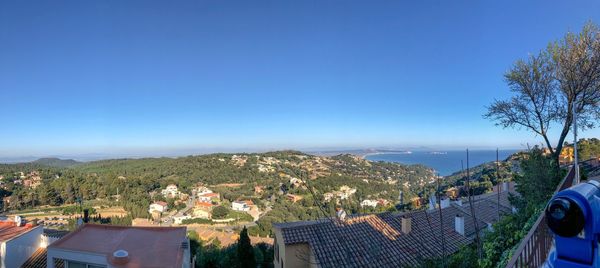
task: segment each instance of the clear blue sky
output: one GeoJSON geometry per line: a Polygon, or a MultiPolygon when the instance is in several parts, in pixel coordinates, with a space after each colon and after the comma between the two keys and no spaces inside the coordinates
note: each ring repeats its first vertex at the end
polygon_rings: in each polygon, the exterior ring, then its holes
{"type": "MultiPolygon", "coordinates": [[[[172,150],[218,150],[292,148],[401,147],[424,146],[442,148],[522,148],[525,143],[538,143],[542,140],[524,131],[503,130],[482,118],[486,106],[495,98],[504,98],[509,94],[501,76],[515,60],[536,52],[568,31],[579,31],[587,20],[600,23],[600,1],[151,1],[0,1],[0,80],[1,106],[0,156],[141,152],[166,152],[172,150]]],[[[600,136],[600,130],[586,131],[583,136],[600,136]]]]}

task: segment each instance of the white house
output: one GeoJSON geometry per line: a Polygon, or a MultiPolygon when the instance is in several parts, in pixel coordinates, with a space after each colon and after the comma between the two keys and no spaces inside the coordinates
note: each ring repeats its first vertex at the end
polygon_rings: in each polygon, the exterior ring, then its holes
{"type": "Polygon", "coordinates": [[[16,216],[14,221],[10,220],[0,221],[0,268],[6,268],[19,267],[27,261],[42,245],[43,226],[34,226],[30,224],[22,224],[20,217],[16,216]]]}
{"type": "Polygon", "coordinates": [[[212,193],[207,193],[200,195],[198,195],[198,198],[200,202],[205,202],[210,203],[213,201],[218,202],[220,198],[220,196],[218,193],[214,193],[210,192],[212,193]]]}
{"type": "Polygon", "coordinates": [[[207,194],[212,193],[214,192],[210,189],[206,187],[202,186],[198,187],[196,191],[198,197],[199,196],[207,194]]]}
{"type": "Polygon", "coordinates": [[[157,201],[157,202],[152,203],[149,208],[149,213],[157,212],[162,213],[168,210],[168,206],[166,202],[161,201],[157,201]]]}
{"type": "Polygon", "coordinates": [[[378,201],[376,200],[372,200],[366,199],[364,200],[360,203],[361,207],[369,206],[372,207],[376,207],[378,205],[378,201]]]}
{"type": "Polygon", "coordinates": [[[250,206],[244,201],[236,201],[232,202],[232,209],[236,211],[248,211],[250,210],[250,206]]]}
{"type": "Polygon", "coordinates": [[[169,184],[165,189],[161,191],[162,195],[169,198],[174,198],[180,195],[179,194],[178,188],[176,185],[172,184],[169,184]]]}

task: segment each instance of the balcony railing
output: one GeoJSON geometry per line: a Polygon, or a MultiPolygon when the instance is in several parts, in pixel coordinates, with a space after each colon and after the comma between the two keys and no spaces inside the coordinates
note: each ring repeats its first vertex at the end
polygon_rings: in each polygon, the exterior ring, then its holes
{"type": "MultiPolygon", "coordinates": [[[[513,254],[512,258],[508,263],[507,268],[519,267],[541,267],[546,260],[553,245],[554,239],[553,233],[548,229],[545,219],[545,213],[542,212],[532,227],[513,254]]],[[[555,193],[572,186],[575,175],[574,169],[571,167],[557,188],[555,193]]]]}

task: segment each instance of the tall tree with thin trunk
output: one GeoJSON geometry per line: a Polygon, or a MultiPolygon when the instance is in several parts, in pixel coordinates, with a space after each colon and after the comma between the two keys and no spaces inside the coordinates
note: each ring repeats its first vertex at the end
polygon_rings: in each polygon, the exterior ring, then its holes
{"type": "Polygon", "coordinates": [[[578,124],[581,129],[592,128],[596,126],[595,119],[600,119],[600,30],[592,23],[587,23],[579,34],[569,33],[561,40],[551,43],[547,48],[536,55],[532,55],[526,60],[518,60],[505,75],[505,80],[513,95],[509,100],[496,100],[487,108],[487,112],[484,117],[496,122],[496,124],[505,128],[524,128],[542,137],[546,146],[557,161],[572,124],[572,112],[574,104],[578,114],[578,124]],[[553,146],[548,132],[551,127],[557,125],[561,128],[560,135],[555,139],[557,146],[553,146]]]}

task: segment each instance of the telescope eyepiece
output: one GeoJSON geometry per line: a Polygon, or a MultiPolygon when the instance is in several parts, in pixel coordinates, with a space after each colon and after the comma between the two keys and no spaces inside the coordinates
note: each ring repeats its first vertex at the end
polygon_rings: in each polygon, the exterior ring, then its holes
{"type": "Polygon", "coordinates": [[[563,197],[559,197],[552,200],[545,211],[547,223],[550,229],[557,235],[565,237],[572,237],[577,235],[583,230],[585,223],[585,218],[582,210],[573,200],[563,197]]]}

